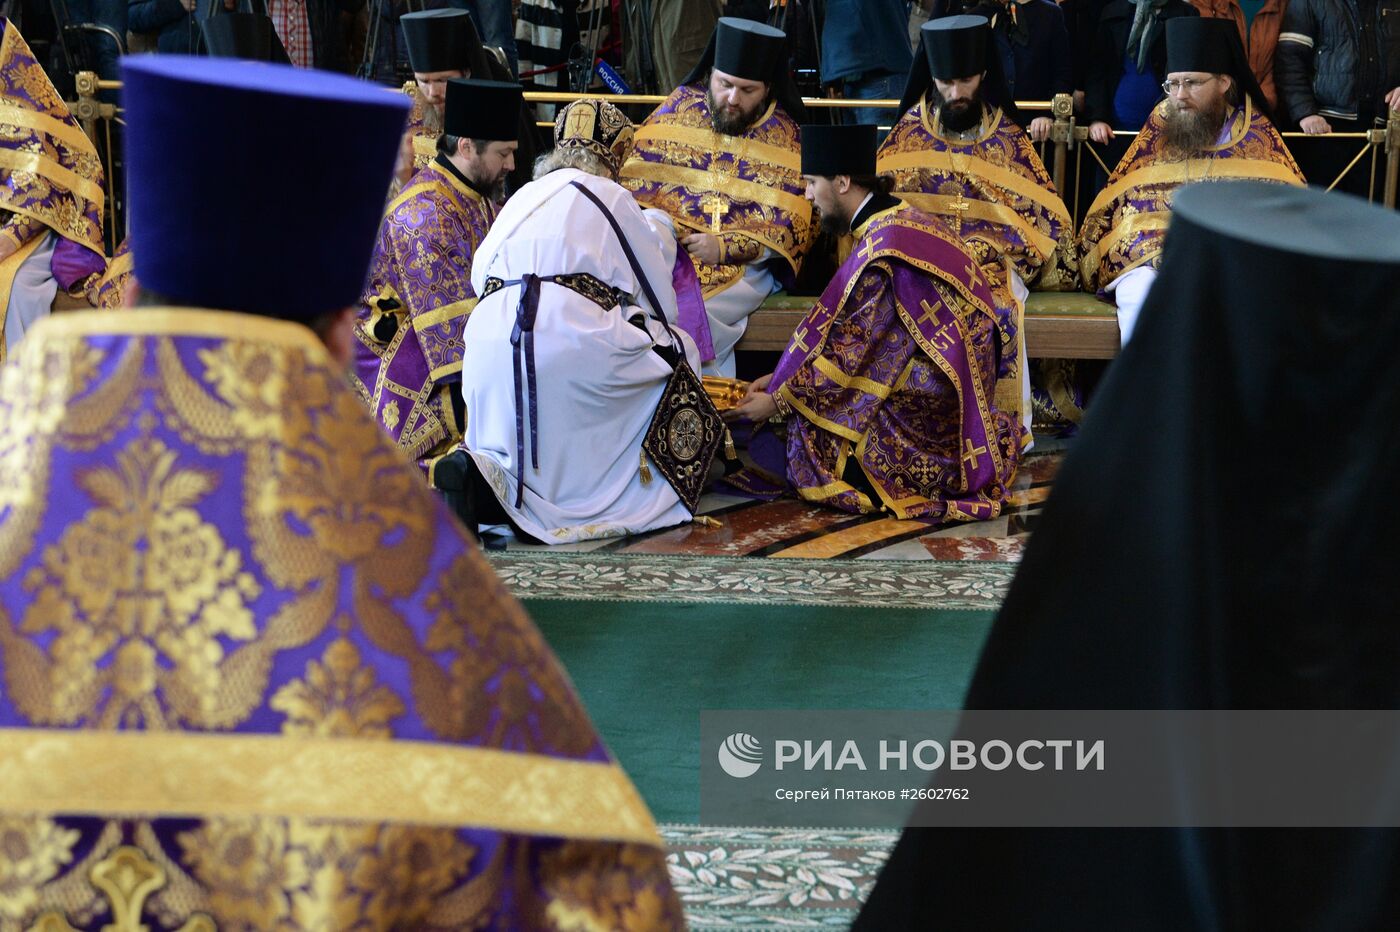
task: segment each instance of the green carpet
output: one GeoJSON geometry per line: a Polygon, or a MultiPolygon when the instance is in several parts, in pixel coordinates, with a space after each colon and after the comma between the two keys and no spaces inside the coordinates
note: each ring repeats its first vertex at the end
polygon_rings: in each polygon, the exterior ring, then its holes
{"type": "Polygon", "coordinates": [[[961,705],[980,649],[1015,569],[1014,564],[683,557],[515,551],[491,556],[498,574],[522,601],[570,673],[601,734],[647,801],[659,824],[671,876],[692,932],[847,929],[873,886],[898,833],[857,827],[813,829],[698,825],[701,710],[748,708],[955,708],[961,705]]]}
{"type": "Polygon", "coordinates": [[[494,559],[571,675],[600,733],[630,775],[660,822],[698,822],[699,714],[705,709],[844,708],[938,709],[959,707],[1012,566],[991,564],[731,560],[696,558],[560,557],[512,554],[494,559]],[[547,588],[562,573],[572,574],[573,588],[547,588]],[[709,587],[703,600],[691,590],[709,587]],[[535,597],[545,588],[551,597],[535,597]]]}

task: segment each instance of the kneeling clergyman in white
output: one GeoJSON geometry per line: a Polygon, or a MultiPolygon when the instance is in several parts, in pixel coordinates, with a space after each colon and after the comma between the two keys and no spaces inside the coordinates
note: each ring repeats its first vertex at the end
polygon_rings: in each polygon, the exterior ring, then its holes
{"type": "Polygon", "coordinates": [[[466,324],[462,390],[468,415],[464,446],[512,524],[526,534],[552,544],[632,534],[687,522],[693,517],[667,482],[641,470],[642,442],[674,367],[662,354],[674,354],[678,342],[692,369],[701,366],[693,340],[676,328],[677,311],[669,264],[653,229],[630,194],[612,180],[564,167],[526,186],[511,198],[477,253],[472,272],[473,287],[482,297],[466,324]],[[653,310],[620,242],[597,207],[576,185],[591,191],[613,215],[662,306],[653,310]],[[655,316],[664,313],[669,329],[655,316]]]}

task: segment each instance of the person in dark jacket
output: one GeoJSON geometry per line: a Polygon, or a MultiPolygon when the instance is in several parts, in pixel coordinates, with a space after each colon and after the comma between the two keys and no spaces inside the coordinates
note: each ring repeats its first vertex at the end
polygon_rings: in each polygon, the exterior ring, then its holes
{"type": "Polygon", "coordinates": [[[118,62],[124,51],[127,29],[127,0],[67,0],[68,20],[69,24],[88,23],[109,27],[120,39],[120,43],[107,34],[91,30],[87,35],[85,45],[93,64],[103,80],[118,80],[118,62]]]}
{"type": "Polygon", "coordinates": [[[1071,40],[1072,80],[1074,90],[1076,111],[1082,114],[1085,108],[1085,91],[1089,66],[1092,57],[1093,45],[1105,0],[1060,0],[1059,4],[1071,40]]]}
{"type": "MultiPolygon", "coordinates": [[[[1400,0],[1292,0],[1285,12],[1275,56],[1275,79],[1283,112],[1309,135],[1367,131],[1388,117],[1388,110],[1400,109],[1400,0]]],[[[1304,171],[1312,183],[1329,186],[1359,149],[1355,139],[1297,146],[1304,171]]],[[[1364,196],[1369,192],[1369,172],[1352,169],[1337,187],[1364,196]]]]}
{"type": "MultiPolygon", "coordinates": [[[[908,38],[905,0],[828,0],[822,34],[820,72],[823,85],[836,85],[846,98],[897,100],[902,93],[913,58],[908,38]]],[[[895,109],[856,108],[845,111],[847,123],[889,125],[897,118],[895,109]]]]}
{"type": "MultiPolygon", "coordinates": [[[[1055,94],[1073,92],[1072,48],[1064,14],[1052,0],[983,0],[967,9],[968,14],[986,16],[992,26],[1006,81],[1013,98],[1018,101],[1049,101],[1055,94]]],[[[1053,120],[1043,113],[1030,120],[1025,127],[1034,142],[1040,142],[1048,138],[1053,120]]]]}
{"type": "MultiPolygon", "coordinates": [[[[167,54],[194,54],[200,47],[199,21],[211,11],[210,0],[129,0],[127,26],[130,32],[140,34],[153,34],[157,36],[156,51],[167,54]]],[[[237,6],[236,0],[212,0],[223,4],[224,10],[233,11],[237,6]]]]}
{"type": "Polygon", "coordinates": [[[1181,16],[1198,16],[1197,11],[1184,0],[1112,0],[1104,8],[1100,17],[1086,74],[1086,117],[1090,120],[1090,137],[1101,144],[1110,143],[1113,129],[1140,131],[1153,107],[1162,99],[1161,85],[1166,73],[1165,21],[1181,16]]]}

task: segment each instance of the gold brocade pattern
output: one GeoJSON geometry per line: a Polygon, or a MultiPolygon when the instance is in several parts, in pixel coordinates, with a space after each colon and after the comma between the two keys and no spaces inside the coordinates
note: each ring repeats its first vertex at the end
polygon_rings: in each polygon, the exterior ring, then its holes
{"type": "Polygon", "coordinates": [[[54,634],[48,655],[32,655],[33,670],[11,683],[11,699],[35,723],[162,728],[181,723],[211,728],[222,723],[216,698],[223,690],[225,652],[219,638],[247,642],[257,633],[245,601],[258,595],[259,585],[243,569],[240,554],[226,546],[217,528],[202,520],[192,506],[215,490],[216,478],[199,470],[178,468],[176,454],[159,441],[142,438],[117,453],[118,469],[100,468],[79,472],[78,485],[98,505],[44,552],[42,565],[25,576],[25,587],[36,594],[19,627],[26,635],[54,634]],[[156,699],[157,689],[166,697],[165,709],[156,699]]]}
{"type": "Polygon", "coordinates": [[[393,690],[377,685],[373,669],[362,666],[359,652],[352,642],[341,637],[327,648],[321,660],[309,663],[304,677],[281,688],[270,702],[270,707],[287,715],[283,733],[351,737],[391,737],[390,723],[406,710],[393,690]]]}
{"type": "Polygon", "coordinates": [[[708,299],[741,279],[745,262],[757,258],[766,246],[784,260],[795,274],[815,235],[811,206],[802,195],[805,187],[800,177],[800,132],[796,123],[773,105],[740,137],[715,132],[703,89],[682,85],[637,129],[633,154],[622,167],[621,180],[643,206],[663,210],[676,222],[678,236],[697,231],[720,234],[725,243],[726,260],[720,264],[694,263],[703,294],[708,299]]]}
{"type": "Polygon", "coordinates": [[[270,819],[212,819],[198,830],[180,835],[179,842],[193,877],[208,891],[209,903],[224,929],[274,930],[414,928],[423,925],[439,896],[456,885],[468,869],[476,852],[451,830],[270,819]]]}
{"type": "Polygon", "coordinates": [[[49,818],[21,819],[0,817],[0,921],[20,919],[31,911],[38,901],[38,889],[56,876],[61,868],[72,860],[74,848],[79,838],[78,832],[62,828],[49,818]]]}
{"type": "Polygon", "coordinates": [[[894,178],[894,193],[922,211],[944,218],[973,249],[979,245],[995,251],[996,259],[1007,258],[1023,281],[1048,290],[1073,286],[1062,256],[1074,256],[1072,223],[1068,211],[1028,135],[997,109],[987,113],[978,139],[961,143],[944,138],[935,128],[937,116],[924,99],[902,116],[878,150],[877,170],[894,178]]]}
{"type": "Polygon", "coordinates": [[[0,207],[39,221],[62,236],[92,250],[99,256],[105,255],[102,227],[104,204],[103,172],[96,148],[72,116],[58,92],[13,23],[5,21],[0,42],[0,183],[0,207]]]}
{"type": "Polygon", "coordinates": [[[650,851],[633,847],[614,852],[594,846],[567,843],[544,856],[542,868],[547,899],[549,928],[567,932],[636,932],[681,927],[683,923],[677,903],[645,885],[645,877],[664,867],[664,855],[658,851],[650,851]]]}
{"type": "Polygon", "coordinates": [[[1085,290],[1096,291],[1133,268],[1156,265],[1159,260],[1175,193],[1184,183],[1248,178],[1302,186],[1303,178],[1284,141],[1270,121],[1247,100],[1228,117],[1230,130],[1223,144],[1208,147],[1197,159],[1169,159],[1164,152],[1165,102],[1154,111],[1087,212],[1078,235],[1080,275],[1085,290]]]}
{"type": "MultiPolygon", "coordinates": [[[[633,870],[638,914],[675,906],[649,816],[624,774],[613,763],[573,759],[598,753],[597,735],[547,645],[359,403],[310,332],[299,325],[226,313],[145,309],[139,314],[73,313],[41,322],[0,375],[0,651],[5,670],[0,708],[0,930],[208,931],[213,930],[529,928],[519,917],[545,914],[538,864],[566,838],[599,851],[600,872],[633,870]],[[467,827],[499,840],[488,857],[467,827]]],[[[613,886],[585,893],[626,909],[613,886]]],[[[558,883],[586,887],[564,867],[558,883]]]]}
{"type": "Polygon", "coordinates": [[[491,610],[510,598],[500,587],[491,591],[469,590],[453,582],[472,573],[475,553],[464,553],[442,573],[441,584],[429,598],[428,609],[437,613],[425,644],[427,651],[448,652],[453,656],[447,693],[453,707],[470,709],[461,727],[469,734],[490,733],[489,744],[511,746],[523,739],[528,747],[542,743],[571,754],[582,753],[591,741],[586,715],[580,705],[569,701],[567,682],[534,626],[486,623],[469,630],[458,619],[476,611],[489,619],[497,613],[491,610]],[[498,712],[495,722],[489,721],[489,709],[482,703],[469,701],[492,681],[499,681],[498,712]],[[530,687],[532,682],[540,688],[537,695],[530,687]]]}

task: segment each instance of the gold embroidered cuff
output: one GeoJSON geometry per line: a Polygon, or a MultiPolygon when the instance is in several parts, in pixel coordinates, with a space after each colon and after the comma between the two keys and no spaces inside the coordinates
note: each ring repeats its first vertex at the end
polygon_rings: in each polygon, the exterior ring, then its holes
{"type": "Polygon", "coordinates": [[[790,403],[783,393],[781,387],[778,391],[774,392],[771,396],[777,409],[777,414],[769,420],[776,422],[786,421],[793,413],[793,409],[790,403]]]}
{"type": "Polygon", "coordinates": [[[719,264],[735,265],[746,264],[755,260],[762,254],[763,248],[761,243],[744,234],[731,232],[716,235],[720,242],[720,255],[719,264]]]}

